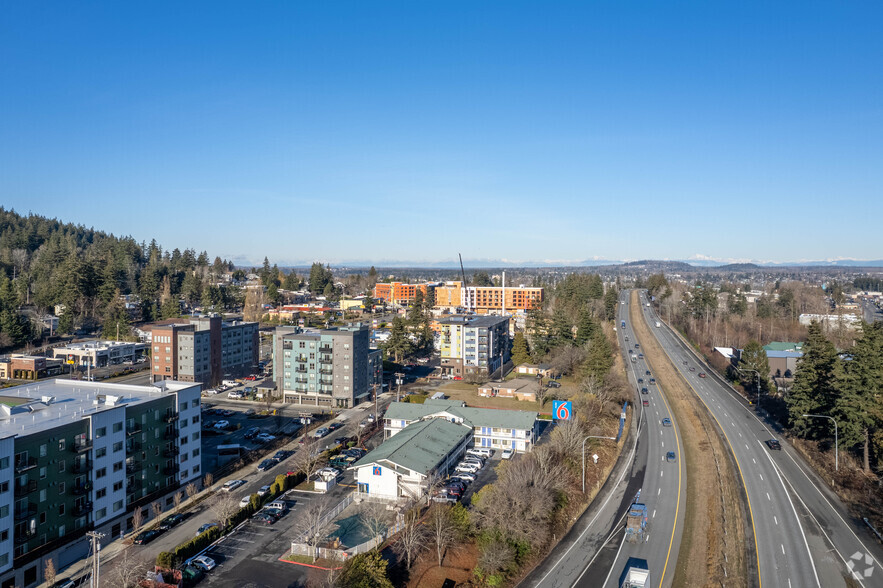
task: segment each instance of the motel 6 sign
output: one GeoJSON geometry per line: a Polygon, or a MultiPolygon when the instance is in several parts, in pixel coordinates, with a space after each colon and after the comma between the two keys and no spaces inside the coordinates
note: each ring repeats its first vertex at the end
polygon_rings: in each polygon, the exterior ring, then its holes
{"type": "Polygon", "coordinates": [[[570,420],[572,413],[572,403],[569,401],[553,401],[553,416],[555,420],[570,420]]]}

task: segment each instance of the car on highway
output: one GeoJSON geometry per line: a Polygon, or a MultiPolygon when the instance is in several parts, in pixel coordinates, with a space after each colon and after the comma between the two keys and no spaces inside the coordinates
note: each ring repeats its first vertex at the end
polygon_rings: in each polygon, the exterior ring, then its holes
{"type": "Polygon", "coordinates": [[[166,531],[179,524],[186,518],[184,514],[173,514],[163,519],[159,524],[157,528],[162,531],[166,531]]]}
{"type": "Polygon", "coordinates": [[[206,523],[199,527],[200,528],[196,531],[195,536],[198,536],[206,531],[207,531],[211,528],[219,526],[215,523],[206,523]]]}
{"type": "Polygon", "coordinates": [[[644,382],[643,378],[638,377],[637,382],[638,384],[642,384],[644,382]]]}
{"type": "Polygon", "coordinates": [[[279,463],[277,460],[270,458],[262,460],[257,467],[257,471],[263,472],[268,470],[272,468],[279,463]]]}
{"type": "Polygon", "coordinates": [[[650,370],[646,370],[645,373],[646,376],[650,376],[651,375],[651,371],[650,370]]]}
{"type": "Polygon", "coordinates": [[[508,449],[504,449],[501,455],[502,460],[503,459],[510,459],[514,456],[514,452],[515,451],[510,448],[506,448],[508,449]]]}
{"type": "Polygon", "coordinates": [[[695,367],[690,367],[689,370],[691,372],[695,372],[695,367]]]}
{"type": "Polygon", "coordinates": [[[662,419],[662,425],[665,427],[670,427],[672,426],[672,422],[670,418],[667,417],[662,419]]]}
{"type": "Polygon", "coordinates": [[[701,372],[697,375],[701,378],[707,378],[706,373],[702,372],[701,372]]]}
{"type": "Polygon", "coordinates": [[[766,443],[771,450],[781,450],[781,445],[779,441],[775,439],[770,439],[766,441],[766,443]]]}
{"type": "Polygon", "coordinates": [[[212,559],[207,556],[198,556],[189,561],[190,564],[201,568],[206,571],[210,571],[216,566],[216,562],[212,559]]]}
{"type": "Polygon", "coordinates": [[[639,353],[638,356],[639,359],[644,359],[644,355],[643,353],[639,353]]]}
{"type": "Polygon", "coordinates": [[[651,377],[649,381],[649,382],[651,385],[655,385],[656,383],[656,379],[651,377]]]}
{"type": "Polygon", "coordinates": [[[141,545],[149,543],[161,534],[161,532],[156,530],[146,530],[137,534],[133,540],[133,543],[137,545],[141,545]]]}
{"type": "Polygon", "coordinates": [[[641,389],[641,393],[644,394],[648,394],[649,392],[648,388],[646,387],[642,387],[641,389]]]}
{"type": "Polygon", "coordinates": [[[230,492],[243,485],[246,484],[246,480],[237,479],[239,480],[231,480],[223,484],[221,490],[226,492],[230,492]]]}
{"type": "Polygon", "coordinates": [[[635,349],[639,349],[640,347],[641,346],[637,343],[635,343],[634,346],[635,349]]]}
{"type": "Polygon", "coordinates": [[[674,462],[678,459],[677,458],[675,451],[668,451],[666,454],[666,461],[670,462],[674,462]]]}
{"type": "Polygon", "coordinates": [[[645,399],[642,401],[642,405],[645,406],[649,406],[649,400],[645,399]]]}

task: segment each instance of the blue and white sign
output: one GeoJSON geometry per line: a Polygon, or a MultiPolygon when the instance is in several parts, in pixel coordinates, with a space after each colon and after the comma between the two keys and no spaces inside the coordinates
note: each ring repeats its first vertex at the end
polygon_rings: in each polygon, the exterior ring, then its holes
{"type": "Polygon", "coordinates": [[[372,469],[373,475],[377,476],[381,476],[382,474],[381,466],[376,466],[375,464],[372,469]]]}
{"type": "Polygon", "coordinates": [[[570,420],[572,413],[572,403],[569,401],[557,401],[553,401],[553,418],[556,420],[570,420]]]}

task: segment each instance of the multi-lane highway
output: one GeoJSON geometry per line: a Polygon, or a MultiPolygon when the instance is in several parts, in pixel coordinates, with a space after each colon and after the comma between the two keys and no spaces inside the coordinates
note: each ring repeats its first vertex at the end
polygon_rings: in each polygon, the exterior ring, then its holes
{"type": "Polygon", "coordinates": [[[568,586],[619,586],[619,580],[629,558],[636,557],[648,561],[652,586],[670,586],[673,576],[681,538],[686,488],[685,464],[682,458],[678,426],[660,387],[650,383],[653,368],[645,360],[630,327],[628,293],[623,293],[620,303],[618,335],[633,395],[637,425],[636,444],[623,447],[623,459],[627,461],[621,472],[614,470],[612,488],[585,516],[588,520],[580,521],[540,567],[524,581],[522,585],[546,588],[568,586]],[[647,506],[648,524],[643,537],[626,542],[624,531],[625,513],[639,490],[641,503],[647,506]],[[667,461],[665,457],[668,451],[675,451],[675,461],[667,461]],[[662,425],[665,418],[671,419],[671,426],[662,425]],[[639,392],[644,386],[648,389],[647,395],[639,392]],[[622,321],[626,321],[626,329],[621,328],[622,321]]]}
{"type": "MultiPolygon", "coordinates": [[[[676,333],[661,322],[661,327],[651,329],[669,358],[717,422],[735,459],[748,500],[752,527],[751,540],[755,543],[759,585],[772,587],[847,586],[844,578],[852,575],[853,581],[862,586],[883,586],[883,570],[879,545],[871,542],[865,533],[848,515],[834,495],[827,491],[787,443],[782,443],[783,451],[772,451],[765,442],[775,436],[764,421],[755,414],[755,409],[712,373],[676,333]]],[[[641,292],[643,316],[650,326],[661,320],[646,303],[646,294],[641,292]]]]}

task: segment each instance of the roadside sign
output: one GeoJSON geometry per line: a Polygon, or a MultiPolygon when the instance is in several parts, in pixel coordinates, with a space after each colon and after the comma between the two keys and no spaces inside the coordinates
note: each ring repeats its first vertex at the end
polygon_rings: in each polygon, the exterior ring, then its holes
{"type": "Polygon", "coordinates": [[[555,420],[570,420],[572,413],[572,403],[569,401],[559,401],[553,401],[553,416],[555,420]]]}

